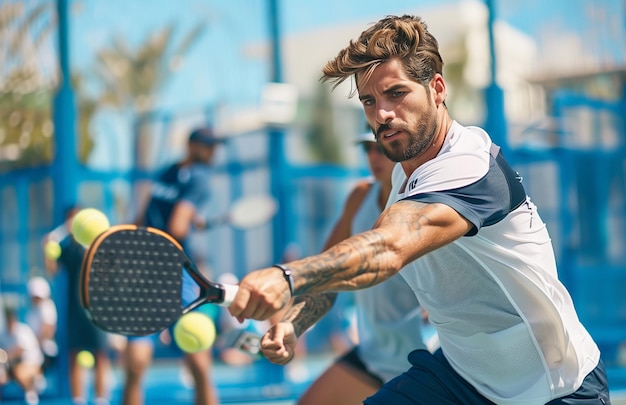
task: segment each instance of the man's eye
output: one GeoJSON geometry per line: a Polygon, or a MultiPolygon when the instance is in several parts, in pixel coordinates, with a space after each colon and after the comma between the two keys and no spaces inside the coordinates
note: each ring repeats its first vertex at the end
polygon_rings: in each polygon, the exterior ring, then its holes
{"type": "Polygon", "coordinates": [[[364,99],[366,100],[362,100],[362,104],[365,106],[369,106],[373,105],[374,101],[371,99],[364,99]]]}
{"type": "Polygon", "coordinates": [[[403,95],[405,93],[402,91],[395,91],[391,93],[391,96],[394,97],[399,97],[403,95]]]}

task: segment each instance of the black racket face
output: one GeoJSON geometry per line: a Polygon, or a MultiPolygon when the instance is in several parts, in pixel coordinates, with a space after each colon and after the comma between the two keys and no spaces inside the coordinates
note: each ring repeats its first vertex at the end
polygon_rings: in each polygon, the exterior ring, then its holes
{"type": "Polygon", "coordinates": [[[183,267],[190,262],[177,243],[168,236],[145,228],[130,226],[117,226],[122,229],[110,230],[96,239],[85,255],[83,262],[81,296],[83,306],[91,320],[95,325],[107,331],[126,335],[139,336],[146,335],[161,331],[173,323],[182,315],[184,310],[181,297],[183,267]]]}

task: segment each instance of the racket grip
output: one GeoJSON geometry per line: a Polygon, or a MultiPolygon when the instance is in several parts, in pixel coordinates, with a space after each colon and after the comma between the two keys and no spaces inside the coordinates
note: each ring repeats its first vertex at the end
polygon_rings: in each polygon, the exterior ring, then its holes
{"type": "Polygon", "coordinates": [[[230,305],[233,301],[238,291],[239,287],[238,285],[226,284],[222,284],[223,289],[224,291],[223,302],[219,303],[220,306],[230,306],[230,305]]]}

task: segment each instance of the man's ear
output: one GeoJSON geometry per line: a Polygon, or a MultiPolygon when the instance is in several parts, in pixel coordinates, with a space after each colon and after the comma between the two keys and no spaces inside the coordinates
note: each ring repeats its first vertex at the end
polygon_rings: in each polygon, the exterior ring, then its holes
{"type": "Polygon", "coordinates": [[[437,107],[444,102],[447,96],[447,91],[445,82],[442,75],[437,73],[431,81],[431,90],[434,94],[434,100],[437,107]]]}

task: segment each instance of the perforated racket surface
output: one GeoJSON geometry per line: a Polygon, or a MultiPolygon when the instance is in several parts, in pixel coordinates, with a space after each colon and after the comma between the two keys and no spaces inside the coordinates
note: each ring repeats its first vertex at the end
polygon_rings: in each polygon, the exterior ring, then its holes
{"type": "Polygon", "coordinates": [[[82,305],[92,323],[105,331],[132,336],[140,336],[159,332],[174,323],[180,316],[203,303],[212,303],[229,305],[237,291],[237,286],[227,286],[209,281],[200,273],[192,261],[186,256],[178,242],[166,233],[153,228],[130,225],[118,225],[112,227],[97,238],[90,246],[86,252],[82,263],[80,296],[82,305]],[[187,271],[199,287],[198,298],[184,307],[182,299],[183,271],[187,271]]]}

